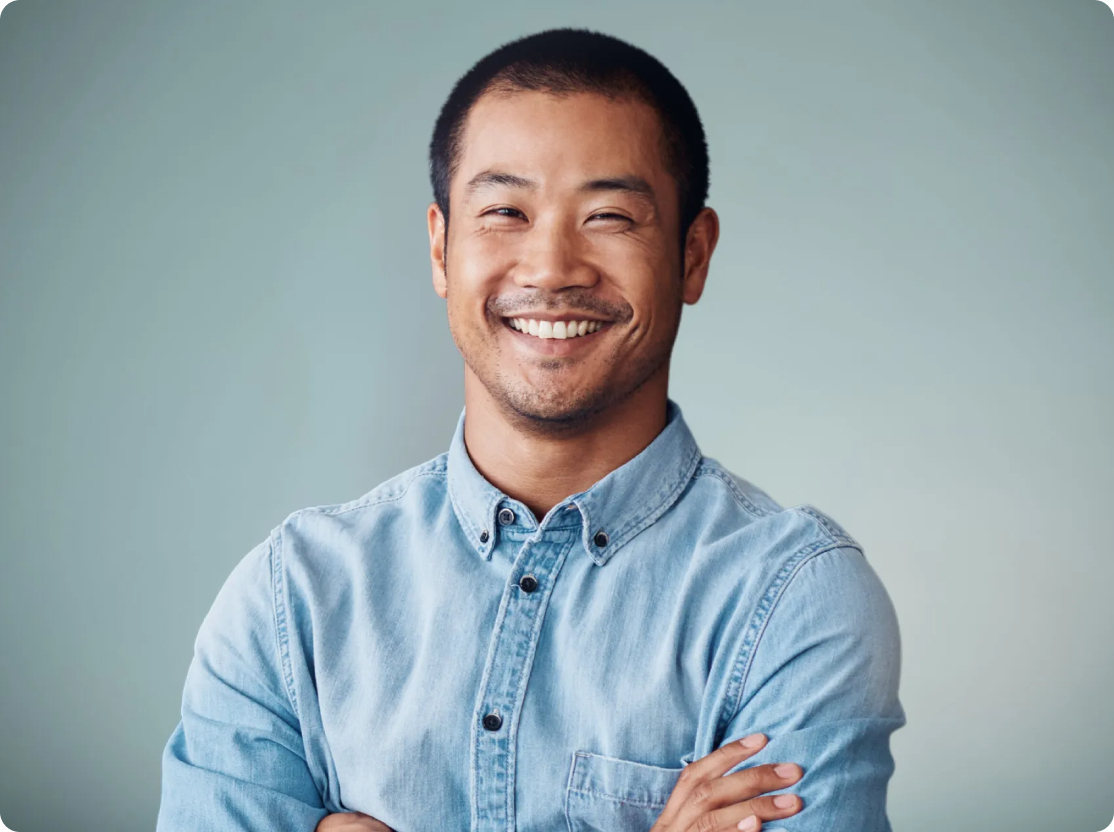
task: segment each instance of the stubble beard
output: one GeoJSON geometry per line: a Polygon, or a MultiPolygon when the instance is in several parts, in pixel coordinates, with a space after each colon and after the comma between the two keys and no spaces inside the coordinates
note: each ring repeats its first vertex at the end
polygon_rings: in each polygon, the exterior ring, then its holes
{"type": "MultiPolygon", "coordinates": [[[[604,412],[632,396],[664,366],[668,364],[678,331],[684,302],[678,291],[671,332],[656,349],[635,359],[628,373],[616,378],[609,374],[592,389],[577,391],[562,391],[554,384],[541,389],[510,378],[501,368],[499,351],[492,349],[484,350],[482,344],[489,340],[487,332],[479,336],[481,347],[475,351],[453,324],[453,314],[448,315],[450,332],[465,363],[512,425],[523,434],[541,436],[567,435],[580,432],[604,412]],[[490,371],[477,356],[485,354],[495,356],[490,371]]],[[[560,372],[563,361],[542,359],[535,364],[546,372],[560,372]]],[[[624,360],[616,348],[606,366],[613,367],[624,360]]],[[[445,276],[447,281],[448,228],[446,224],[444,239],[445,276]]]]}
{"type": "Polygon", "coordinates": [[[552,378],[539,384],[531,384],[504,372],[504,355],[495,349],[487,349],[488,338],[485,333],[478,338],[478,349],[459,337],[450,317],[450,329],[465,363],[509,422],[522,434],[537,436],[558,436],[579,433],[592,424],[599,416],[632,396],[668,363],[679,326],[681,307],[679,302],[672,331],[654,350],[627,360],[616,347],[606,359],[604,376],[579,389],[569,389],[557,379],[567,361],[541,359],[533,363],[538,372],[552,378]],[[626,364],[626,371],[616,375],[609,370],[626,364]]]}

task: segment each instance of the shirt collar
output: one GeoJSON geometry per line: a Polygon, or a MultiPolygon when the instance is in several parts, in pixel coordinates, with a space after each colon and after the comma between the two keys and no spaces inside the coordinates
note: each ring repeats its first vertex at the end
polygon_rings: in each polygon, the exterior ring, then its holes
{"type": "MultiPolygon", "coordinates": [[[[567,516],[579,509],[580,519],[580,544],[597,565],[603,565],[630,540],[658,519],[677,500],[694,473],[702,456],[677,404],[670,399],[667,403],[667,424],[651,443],[636,456],[598,481],[587,490],[570,496],[555,506],[542,521],[542,526],[549,527],[567,523],[567,516]]],[[[465,447],[464,426],[466,411],[461,412],[448,453],[447,472],[449,495],[454,509],[470,542],[485,560],[490,558],[498,536],[496,514],[500,507],[513,507],[540,534],[525,506],[509,497],[486,480],[474,466],[465,447]]]]}

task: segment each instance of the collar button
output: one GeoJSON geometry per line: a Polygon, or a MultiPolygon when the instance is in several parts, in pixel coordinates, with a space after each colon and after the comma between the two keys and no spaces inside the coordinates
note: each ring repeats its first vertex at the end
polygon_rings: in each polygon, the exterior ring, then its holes
{"type": "Polygon", "coordinates": [[[515,515],[513,511],[507,508],[503,508],[498,513],[497,518],[499,523],[504,526],[511,525],[515,520],[515,515]]]}
{"type": "Polygon", "coordinates": [[[483,530],[479,538],[481,543],[484,544],[488,541],[489,537],[489,533],[487,530],[483,530]]]}
{"type": "Polygon", "coordinates": [[[602,529],[595,534],[593,541],[598,548],[605,548],[609,542],[609,537],[602,529]]]}

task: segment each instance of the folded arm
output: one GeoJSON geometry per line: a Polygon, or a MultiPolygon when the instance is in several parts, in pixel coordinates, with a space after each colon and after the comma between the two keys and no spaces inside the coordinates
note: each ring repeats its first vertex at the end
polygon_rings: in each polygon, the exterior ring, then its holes
{"type": "Polygon", "coordinates": [[[767,615],[751,655],[742,658],[742,682],[738,706],[723,736],[723,744],[760,731],[770,736],[768,747],[742,767],[783,760],[799,763],[805,775],[789,790],[804,799],[801,813],[776,824],[789,832],[817,832],[832,829],[865,832],[890,832],[886,811],[886,789],[894,768],[889,742],[891,734],[906,722],[899,700],[900,646],[896,616],[883,586],[860,552],[850,548],[835,548],[804,560],[785,583],[767,615]]]}
{"type": "Polygon", "coordinates": [[[271,539],[252,550],[232,571],[200,628],[184,689],[180,721],[164,749],[162,760],[162,794],[156,832],[205,832],[209,830],[254,832],[312,832],[327,813],[308,766],[295,705],[286,685],[273,596],[271,539]]]}

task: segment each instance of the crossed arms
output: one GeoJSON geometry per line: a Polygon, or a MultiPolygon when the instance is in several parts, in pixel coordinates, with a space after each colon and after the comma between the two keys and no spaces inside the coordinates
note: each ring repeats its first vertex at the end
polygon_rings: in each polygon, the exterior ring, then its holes
{"type": "MultiPolygon", "coordinates": [[[[725,725],[718,746],[742,755],[738,740],[759,732],[769,739],[755,752],[747,753],[720,773],[696,767],[715,754],[693,762],[674,791],[690,779],[744,783],[771,804],[780,781],[768,779],[777,763],[795,764],[801,775],[781,789],[801,798],[777,825],[791,832],[850,829],[862,832],[890,832],[885,809],[886,786],[894,768],[888,738],[905,720],[897,695],[900,655],[896,617],[880,582],[857,550],[837,547],[803,560],[776,600],[743,670],[738,709],[725,725]],[[763,772],[738,779],[729,776],[752,767],[763,772]]],[[[329,815],[307,758],[296,710],[287,692],[277,645],[268,544],[260,544],[232,572],[200,628],[183,695],[182,718],[164,749],[162,793],[157,832],[220,830],[311,832],[329,815]]],[[[708,813],[731,807],[742,792],[718,783],[697,790],[708,813]]],[[[657,832],[675,829],[658,823],[657,832]]],[[[720,753],[714,766],[728,762],[720,753]]]]}

